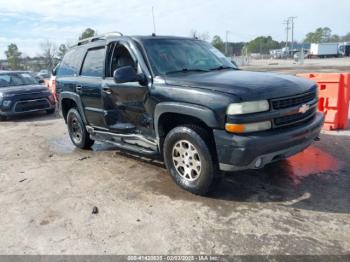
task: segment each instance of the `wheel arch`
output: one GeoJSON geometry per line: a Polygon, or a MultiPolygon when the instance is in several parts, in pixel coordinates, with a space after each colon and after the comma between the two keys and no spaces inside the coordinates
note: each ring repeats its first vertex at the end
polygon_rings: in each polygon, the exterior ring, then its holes
{"type": "Polygon", "coordinates": [[[181,124],[195,124],[203,127],[209,131],[212,135],[212,129],[219,128],[219,122],[216,116],[214,111],[208,108],[202,106],[184,103],[170,102],[162,103],[157,105],[155,110],[154,117],[154,126],[158,143],[159,143],[160,149],[162,148],[162,140],[171,129],[181,124]]]}
{"type": "Polygon", "coordinates": [[[60,106],[63,117],[66,122],[67,120],[67,116],[68,112],[71,108],[76,107],[81,116],[84,123],[85,124],[87,124],[86,118],[84,112],[83,106],[81,101],[80,96],[75,93],[69,92],[62,92],[60,96],[60,106]]]}

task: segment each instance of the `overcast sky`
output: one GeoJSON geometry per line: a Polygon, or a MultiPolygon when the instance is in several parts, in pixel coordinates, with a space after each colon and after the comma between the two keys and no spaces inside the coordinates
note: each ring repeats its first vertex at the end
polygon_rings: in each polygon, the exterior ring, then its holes
{"type": "Polygon", "coordinates": [[[8,44],[15,43],[24,54],[32,56],[39,54],[39,43],[48,40],[58,43],[74,42],[85,28],[90,27],[95,29],[100,33],[112,31],[121,31],[125,34],[133,35],[138,34],[149,34],[153,32],[152,14],[152,5],[155,9],[157,34],[188,36],[193,29],[202,32],[208,32],[211,37],[217,34],[224,38],[226,29],[230,31],[229,41],[248,41],[260,35],[269,35],[278,40],[285,40],[283,21],[287,16],[298,16],[295,27],[297,40],[304,39],[305,34],[321,26],[329,26],[337,34],[343,35],[350,31],[350,0],[344,0],[215,0],[93,0],[0,0],[0,58],[4,58],[4,52],[8,44]]]}

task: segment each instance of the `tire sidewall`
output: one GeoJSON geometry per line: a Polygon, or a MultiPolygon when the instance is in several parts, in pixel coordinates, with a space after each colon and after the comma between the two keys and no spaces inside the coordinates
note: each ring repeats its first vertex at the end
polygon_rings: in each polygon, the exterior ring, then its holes
{"type": "Polygon", "coordinates": [[[85,142],[87,138],[88,134],[86,130],[85,126],[82,120],[79,112],[74,108],[73,108],[69,110],[67,116],[67,122],[69,135],[72,142],[75,146],[82,149],[85,148],[85,142]],[[82,130],[82,138],[80,142],[81,143],[78,143],[74,140],[72,136],[70,124],[71,124],[71,119],[75,116],[81,126],[82,130]]]}
{"type": "Polygon", "coordinates": [[[163,148],[164,160],[166,166],[175,182],[184,189],[196,194],[206,194],[209,190],[212,183],[214,179],[214,165],[212,157],[208,146],[200,135],[191,128],[182,126],[183,127],[177,127],[170,131],[166,138],[164,142],[163,148]],[[174,145],[181,140],[186,140],[193,144],[196,148],[198,152],[199,156],[201,160],[201,173],[198,179],[194,181],[189,181],[180,176],[174,165],[172,156],[173,150],[174,145]]]}

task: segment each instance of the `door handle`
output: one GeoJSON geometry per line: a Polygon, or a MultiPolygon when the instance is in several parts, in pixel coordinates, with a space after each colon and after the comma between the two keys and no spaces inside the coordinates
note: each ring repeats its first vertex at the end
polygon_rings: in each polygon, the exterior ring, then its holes
{"type": "Polygon", "coordinates": [[[108,87],[103,87],[102,90],[103,92],[109,95],[113,94],[112,93],[112,90],[108,87]]]}
{"type": "Polygon", "coordinates": [[[82,91],[82,86],[81,85],[77,85],[76,88],[76,92],[79,93],[82,91]]]}

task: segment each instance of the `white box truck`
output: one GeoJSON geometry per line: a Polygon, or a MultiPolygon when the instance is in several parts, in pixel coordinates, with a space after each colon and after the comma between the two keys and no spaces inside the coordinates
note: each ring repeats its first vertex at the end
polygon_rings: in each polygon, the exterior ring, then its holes
{"type": "Polygon", "coordinates": [[[337,43],[312,43],[310,49],[309,57],[318,57],[322,58],[327,57],[338,57],[339,55],[339,44],[337,43]]]}

